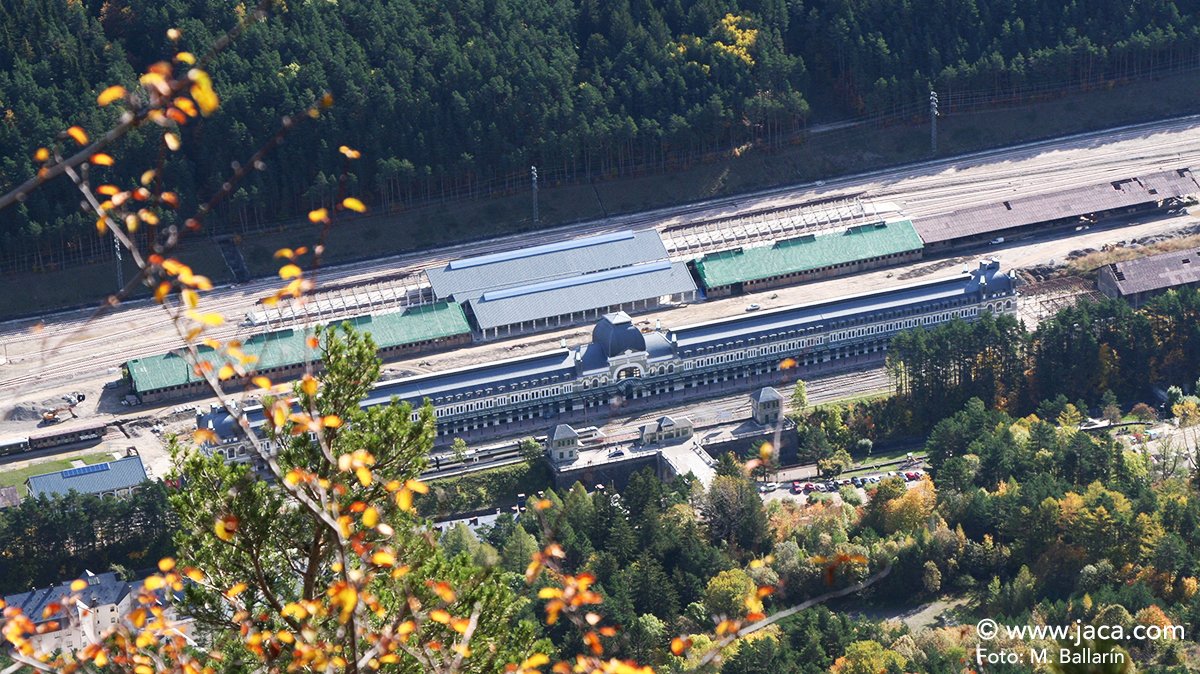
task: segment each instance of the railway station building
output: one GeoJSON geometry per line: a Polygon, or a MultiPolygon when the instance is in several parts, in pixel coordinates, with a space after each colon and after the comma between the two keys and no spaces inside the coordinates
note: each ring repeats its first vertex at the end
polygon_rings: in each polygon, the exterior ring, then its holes
{"type": "MultiPolygon", "coordinates": [[[[759,388],[837,369],[845,364],[883,358],[892,336],[903,330],[931,327],[954,320],[974,320],[986,313],[1015,314],[1018,300],[1015,285],[994,260],[958,275],[815,303],[758,312],[669,330],[640,330],[624,312],[605,314],[594,327],[590,344],[376,384],[363,406],[388,404],[393,396],[418,408],[426,399],[433,405],[437,420],[436,445],[446,445],[462,434],[478,441],[544,430],[559,424],[586,424],[606,418],[615,409],[652,409],[732,387],[759,388]]],[[[225,452],[225,445],[240,443],[224,411],[197,418],[198,425],[216,430],[228,428],[211,450],[225,452]]],[[[261,406],[246,410],[252,426],[264,422],[261,406]]]]}
{"type": "MultiPolygon", "coordinates": [[[[460,306],[453,302],[437,302],[408,308],[403,312],[362,316],[346,320],[360,331],[371,332],[383,360],[470,343],[472,339],[470,327],[460,306]]],[[[133,384],[134,393],[143,404],[209,393],[210,389],[204,377],[197,373],[181,349],[166,354],[129,360],[125,365],[133,384]]],[[[307,332],[288,329],[253,336],[241,344],[242,352],[256,357],[256,374],[266,376],[275,381],[286,381],[300,376],[309,362],[319,359],[319,354],[307,346],[307,332]]],[[[229,360],[222,353],[202,344],[197,348],[202,362],[209,362],[216,371],[229,360]]],[[[235,377],[224,383],[226,390],[239,390],[245,386],[243,379],[235,377]]]]}
{"type": "Polygon", "coordinates": [[[1098,219],[1123,214],[1153,210],[1199,193],[1200,187],[1188,168],[1150,173],[1146,175],[1041,195],[1019,196],[1003,202],[968,208],[916,219],[913,225],[929,251],[981,244],[1000,237],[1013,237],[1062,226],[1086,224],[1098,219]]]}
{"type": "Polygon", "coordinates": [[[691,302],[697,298],[697,288],[684,263],[671,261],[659,233],[654,230],[613,232],[583,238],[452,261],[444,268],[426,270],[435,298],[462,303],[479,339],[488,339],[595,322],[605,314],[618,311],[633,314],[651,311],[665,304],[691,302]]]}
{"type": "Polygon", "coordinates": [[[829,278],[921,260],[924,246],[910,220],[887,223],[883,222],[851,227],[843,231],[803,235],[796,238],[780,240],[766,246],[738,248],[707,254],[692,263],[707,296],[711,298],[734,295],[829,278]]]}
{"type": "Polygon", "coordinates": [[[1099,290],[1109,297],[1126,299],[1132,307],[1138,308],[1149,299],[1171,289],[1183,287],[1200,288],[1200,249],[1186,249],[1113,263],[1100,268],[1098,273],[1097,284],[1099,290]]]}

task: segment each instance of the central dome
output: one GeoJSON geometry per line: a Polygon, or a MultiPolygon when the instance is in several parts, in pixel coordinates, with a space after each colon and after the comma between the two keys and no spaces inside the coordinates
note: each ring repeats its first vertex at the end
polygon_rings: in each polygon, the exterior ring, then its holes
{"type": "Polygon", "coordinates": [[[632,322],[631,318],[625,312],[619,312],[604,315],[593,331],[593,343],[602,347],[609,358],[620,355],[628,351],[641,352],[646,350],[645,338],[641,332],[632,322]]]}

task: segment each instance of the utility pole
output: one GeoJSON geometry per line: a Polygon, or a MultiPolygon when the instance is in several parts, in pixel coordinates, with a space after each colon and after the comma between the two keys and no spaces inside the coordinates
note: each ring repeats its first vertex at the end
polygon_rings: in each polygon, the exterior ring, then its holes
{"type": "Polygon", "coordinates": [[[930,95],[931,133],[931,154],[937,155],[937,119],[939,115],[938,108],[938,99],[936,91],[931,90],[930,95]]]}
{"type": "Polygon", "coordinates": [[[536,166],[531,166],[532,184],[533,212],[533,220],[535,225],[539,223],[538,204],[538,194],[537,171],[536,166]]]}

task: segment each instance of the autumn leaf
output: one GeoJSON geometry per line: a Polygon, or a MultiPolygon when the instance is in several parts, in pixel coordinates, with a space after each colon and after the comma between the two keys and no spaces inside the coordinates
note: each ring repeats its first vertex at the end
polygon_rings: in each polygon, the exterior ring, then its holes
{"type": "Polygon", "coordinates": [[[82,146],[88,144],[88,137],[85,131],[80,126],[72,126],[67,130],[67,134],[73,139],[75,140],[78,145],[82,146]]]}
{"type": "Polygon", "coordinates": [[[342,205],[347,209],[362,213],[367,210],[366,206],[359,199],[353,198],[346,198],[342,205]]]}
{"type": "Polygon", "coordinates": [[[98,153],[91,156],[90,161],[94,164],[104,166],[110,166],[114,164],[114,160],[110,155],[102,153],[98,153]]]}
{"type": "Polygon", "coordinates": [[[316,223],[327,220],[328,214],[327,209],[322,208],[309,212],[308,217],[311,222],[316,223]]]}
{"type": "Polygon", "coordinates": [[[297,265],[289,264],[281,268],[279,272],[280,277],[285,280],[301,276],[303,272],[297,265]]]}
{"type": "Polygon", "coordinates": [[[123,86],[115,85],[107,88],[98,95],[97,102],[99,106],[106,106],[115,101],[125,96],[127,92],[123,86]]]}

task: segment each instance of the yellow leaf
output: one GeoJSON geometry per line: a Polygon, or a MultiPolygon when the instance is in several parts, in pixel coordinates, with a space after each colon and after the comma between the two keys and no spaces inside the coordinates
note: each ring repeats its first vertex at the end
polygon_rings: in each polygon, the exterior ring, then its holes
{"type": "Polygon", "coordinates": [[[284,279],[289,279],[301,276],[303,272],[297,265],[289,264],[281,268],[279,272],[280,277],[284,279]]]}
{"type": "Polygon", "coordinates": [[[270,389],[272,385],[271,381],[267,377],[261,376],[257,376],[252,379],[252,383],[256,386],[260,388],[266,389],[270,389]]]}
{"type": "Polygon", "coordinates": [[[106,666],[108,662],[107,655],[102,651],[98,651],[94,657],[93,661],[96,666],[102,668],[106,666]]]}
{"type": "Polygon", "coordinates": [[[275,427],[282,427],[287,419],[287,410],[286,405],[278,404],[274,406],[272,413],[272,417],[275,427]]]}
{"type": "Polygon", "coordinates": [[[403,489],[396,493],[396,502],[398,507],[403,511],[407,512],[412,510],[412,492],[407,489],[403,489]]]}
{"type": "Polygon", "coordinates": [[[121,85],[115,85],[107,88],[99,94],[97,101],[98,105],[105,106],[116,100],[126,96],[126,90],[121,85]]]}
{"type": "Polygon", "coordinates": [[[360,158],[361,154],[357,151],[350,148],[346,146],[339,146],[339,152],[340,152],[350,159],[355,159],[360,158]]]}
{"type": "Polygon", "coordinates": [[[77,142],[78,145],[82,146],[88,144],[88,137],[85,131],[80,126],[72,126],[67,131],[68,135],[77,142]]]}
{"type": "Polygon", "coordinates": [[[190,579],[195,582],[199,582],[203,581],[204,577],[203,572],[195,568],[189,567],[184,570],[184,574],[190,579]]]}
{"type": "Polygon", "coordinates": [[[165,583],[161,576],[154,575],[147,578],[143,581],[143,587],[150,591],[161,589],[165,586],[165,583]]]}
{"type": "Polygon", "coordinates": [[[81,579],[77,579],[71,583],[71,590],[75,592],[81,591],[87,587],[88,587],[87,581],[81,579]]]}
{"type": "Polygon", "coordinates": [[[373,528],[378,524],[379,518],[379,513],[373,506],[364,510],[362,517],[363,525],[369,528],[373,528]]]}
{"type": "Polygon", "coordinates": [[[205,71],[193,68],[189,73],[189,78],[194,83],[189,91],[203,116],[210,116],[219,106],[219,99],[213,90],[211,80],[205,71]]]}
{"type": "Polygon", "coordinates": [[[99,186],[96,190],[96,192],[102,195],[109,196],[113,196],[120,193],[120,189],[114,185],[108,184],[99,186]]]}
{"type": "Polygon", "coordinates": [[[180,52],[175,55],[175,61],[186,63],[190,65],[194,64],[196,60],[193,54],[189,52],[180,52]]]}
{"type": "Polygon", "coordinates": [[[35,161],[42,162],[46,161],[49,157],[49,150],[43,147],[38,149],[35,153],[34,157],[35,161]]]}
{"type": "Polygon", "coordinates": [[[218,519],[214,525],[214,531],[218,538],[227,542],[232,540],[234,534],[226,529],[224,521],[222,519],[218,519]]]}
{"type": "Polygon", "coordinates": [[[176,564],[174,559],[168,557],[160,559],[158,566],[161,572],[165,573],[169,572],[174,569],[176,564]]]}
{"type": "Polygon", "coordinates": [[[186,288],[181,291],[186,306],[190,309],[195,309],[199,301],[199,296],[197,292],[190,288],[186,288]]]}
{"type": "Polygon", "coordinates": [[[223,380],[229,379],[235,375],[235,370],[231,365],[227,364],[221,367],[218,373],[218,379],[223,380]]]}
{"type": "Polygon", "coordinates": [[[181,144],[178,136],[172,133],[165,133],[163,137],[168,148],[172,151],[178,150],[181,144]]]}
{"type": "Polygon", "coordinates": [[[549,663],[549,657],[544,654],[538,653],[531,656],[523,662],[520,665],[519,669],[533,669],[549,663]]]}
{"type": "Polygon", "coordinates": [[[294,254],[292,250],[287,248],[277,250],[274,254],[274,258],[285,257],[289,259],[294,259],[294,254]]]}
{"type": "Polygon", "coordinates": [[[125,215],[125,225],[129,232],[133,233],[138,229],[139,223],[137,216],[133,214],[125,215]]]}
{"type": "Polygon", "coordinates": [[[425,494],[429,491],[428,485],[418,480],[411,479],[406,481],[405,487],[416,493],[425,494]]]}
{"type": "Polygon", "coordinates": [[[105,166],[110,166],[114,164],[114,160],[110,155],[102,153],[98,153],[91,156],[90,160],[93,164],[105,166]]]}
{"type": "Polygon", "coordinates": [[[450,622],[451,618],[450,614],[446,611],[441,609],[437,609],[430,612],[429,617],[432,620],[439,623],[446,624],[450,622]]]}
{"type": "Polygon", "coordinates": [[[342,426],[342,420],[336,415],[326,415],[322,421],[323,425],[328,428],[334,428],[342,426]]]}
{"type": "Polygon", "coordinates": [[[239,582],[229,589],[226,593],[226,597],[232,598],[237,596],[246,590],[248,586],[245,582],[239,582]]]}
{"type": "Polygon", "coordinates": [[[382,551],[374,553],[371,559],[372,563],[377,566],[387,566],[389,567],[394,565],[395,561],[394,555],[388,552],[382,551]]]}
{"type": "Polygon", "coordinates": [[[100,235],[106,234],[107,230],[107,217],[100,217],[97,221],[96,226],[98,231],[100,235]]]}
{"type": "Polygon", "coordinates": [[[179,97],[174,100],[174,105],[189,117],[195,117],[198,113],[194,103],[190,99],[179,97]]]}
{"type": "Polygon", "coordinates": [[[366,206],[360,200],[350,197],[352,198],[346,198],[343,202],[343,206],[348,209],[361,213],[367,210],[366,206]]]}
{"type": "Polygon", "coordinates": [[[315,396],[318,391],[318,381],[309,374],[305,374],[301,384],[301,388],[303,392],[310,396],[315,396]]]}
{"type": "Polygon", "coordinates": [[[160,222],[158,216],[146,209],[140,209],[138,212],[138,217],[144,222],[150,225],[156,225],[160,222]]]}
{"type": "Polygon", "coordinates": [[[372,485],[372,474],[368,468],[361,466],[355,470],[356,475],[363,487],[372,485]]]}
{"type": "Polygon", "coordinates": [[[314,223],[325,221],[327,219],[328,213],[327,209],[322,208],[310,212],[308,215],[310,221],[314,223]]]}
{"type": "Polygon", "coordinates": [[[460,633],[465,633],[470,623],[469,619],[456,618],[451,621],[451,628],[460,633]]]}
{"type": "Polygon", "coordinates": [[[141,174],[140,179],[140,183],[143,185],[148,185],[154,178],[156,174],[155,170],[151,169],[146,171],[141,174]]]}

